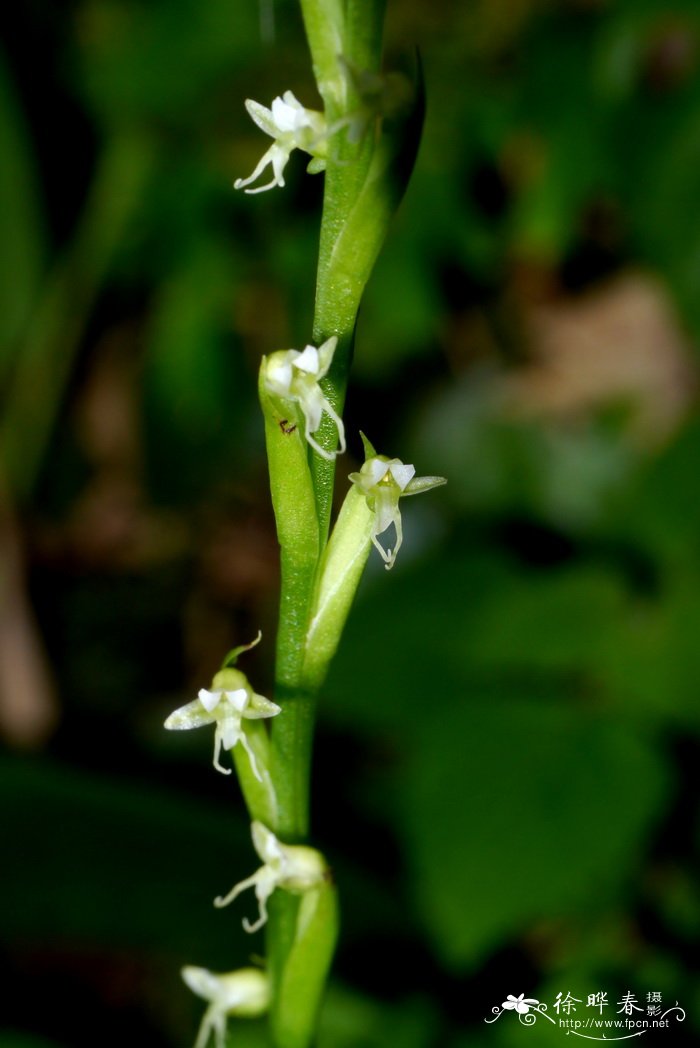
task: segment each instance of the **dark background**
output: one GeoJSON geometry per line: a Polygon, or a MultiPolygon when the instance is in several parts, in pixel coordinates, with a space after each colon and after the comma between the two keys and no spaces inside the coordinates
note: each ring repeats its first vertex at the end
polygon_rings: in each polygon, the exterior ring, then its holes
{"type": "MultiPolygon", "coordinates": [[[[390,575],[374,555],[322,702],[315,760],[314,838],[333,864],[343,900],[343,931],[323,1025],[321,1048],[500,1048],[561,1043],[565,1034],[539,1019],[537,1033],[523,1030],[512,1012],[485,1027],[493,1006],[520,992],[548,1003],[570,990],[583,1017],[588,993],[607,992],[613,1018],[626,991],[685,1006],[688,1019],[649,1043],[695,1044],[700,1029],[699,956],[700,507],[697,354],[700,335],[700,18],[695,1],[389,0],[388,64],[407,61],[420,43],[429,109],[415,176],[365,296],[346,416],[351,450],[339,463],[339,494],[361,455],[360,426],[380,450],[450,479],[447,488],[403,503],[406,543],[390,575]]],[[[0,880],[0,1047],[188,1045],[202,1010],[177,975],[183,962],[227,971],[263,949],[240,930],[252,896],[219,914],[210,901],[255,867],[238,786],[211,771],[211,732],[164,733],[163,718],[206,686],[228,648],[265,634],[242,667],[260,692],[270,694],[279,568],[255,386],[260,354],[309,340],[322,183],[293,155],[286,189],[248,198],[231,190],[268,145],[242,108],[246,96],[266,104],[288,87],[307,105],[318,105],[296,3],[246,0],[27,0],[6,14],[0,68],[0,436],[4,469],[0,523],[0,880]]],[[[260,1046],[262,1026],[236,1023],[232,1045],[260,1046]]]]}

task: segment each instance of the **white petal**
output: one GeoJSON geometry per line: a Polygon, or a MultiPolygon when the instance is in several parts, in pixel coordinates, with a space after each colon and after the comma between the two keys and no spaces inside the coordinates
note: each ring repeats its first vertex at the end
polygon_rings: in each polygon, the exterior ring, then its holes
{"type": "Polygon", "coordinates": [[[243,688],[232,691],[225,692],[226,698],[230,706],[239,714],[243,712],[249,700],[247,691],[243,688]]]}
{"type": "Polygon", "coordinates": [[[370,460],[363,465],[362,470],[363,475],[369,478],[372,487],[378,484],[385,476],[388,470],[388,463],[377,457],[370,460]]]}
{"type": "Polygon", "coordinates": [[[222,690],[210,691],[201,688],[198,694],[198,699],[201,704],[208,713],[212,712],[220,702],[223,694],[222,690]]]}
{"type": "Polygon", "coordinates": [[[282,96],[282,101],[289,107],[293,109],[304,111],[304,108],[291,90],[286,90],[282,96]]]}
{"type": "Polygon", "coordinates": [[[204,968],[193,966],[184,966],[181,971],[181,975],[187,986],[197,995],[206,1000],[212,1001],[221,991],[221,983],[219,978],[215,974],[204,968]]]}
{"type": "Polygon", "coordinates": [[[415,475],[415,466],[398,462],[392,463],[389,467],[391,474],[402,492],[415,475]]]}
{"type": "Polygon", "coordinates": [[[307,345],[303,351],[299,353],[294,362],[294,367],[308,374],[316,376],[319,370],[319,354],[317,349],[311,345],[307,345]]]}
{"type": "Polygon", "coordinates": [[[291,92],[285,92],[284,98],[278,97],[273,100],[271,107],[272,116],[277,129],[281,133],[287,133],[295,131],[299,127],[300,113],[303,114],[303,108],[294,97],[291,92]]]}

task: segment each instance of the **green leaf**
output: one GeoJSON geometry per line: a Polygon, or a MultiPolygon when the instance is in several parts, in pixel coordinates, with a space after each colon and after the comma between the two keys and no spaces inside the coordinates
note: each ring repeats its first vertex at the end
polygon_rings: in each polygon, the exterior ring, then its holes
{"type": "Polygon", "coordinates": [[[118,125],[157,118],[202,125],[203,97],[219,79],[244,58],[260,37],[255,5],[242,4],[237,7],[235,31],[231,29],[231,10],[227,0],[213,0],[205,5],[193,0],[156,0],[150,4],[119,3],[114,0],[93,0],[81,11],[81,52],[72,64],[80,78],[79,84],[88,103],[105,123],[118,125]]]}
{"type": "Polygon", "coordinates": [[[426,711],[420,736],[399,792],[399,816],[412,882],[413,893],[434,946],[446,962],[458,968],[473,965],[513,936],[523,934],[539,922],[593,915],[617,896],[638,865],[647,840],[666,795],[667,773],[657,751],[627,723],[593,711],[570,706],[504,700],[484,706],[472,703],[453,710],[448,723],[426,711]]]}
{"type": "Polygon", "coordinates": [[[0,935],[5,943],[56,940],[175,952],[185,961],[203,957],[214,968],[232,965],[231,931],[237,937],[241,960],[245,957],[246,938],[237,920],[228,921],[211,906],[215,895],[228,887],[227,882],[237,868],[244,872],[249,861],[248,820],[231,818],[230,805],[218,809],[172,792],[98,777],[42,762],[5,759],[0,762],[0,834],[6,845],[3,866],[3,906],[0,915],[0,935]]]}
{"type": "Polygon", "coordinates": [[[241,440],[248,403],[253,404],[254,382],[245,372],[241,358],[226,333],[232,278],[231,259],[216,242],[203,240],[158,289],[150,325],[144,369],[143,410],[151,488],[163,502],[190,501],[228,471],[231,454],[241,440]]]}

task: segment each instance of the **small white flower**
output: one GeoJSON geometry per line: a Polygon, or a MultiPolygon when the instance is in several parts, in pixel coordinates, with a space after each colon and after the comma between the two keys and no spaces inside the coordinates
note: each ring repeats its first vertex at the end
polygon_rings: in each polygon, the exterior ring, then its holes
{"type": "Polygon", "coordinates": [[[349,479],[365,495],[369,509],[375,514],[371,538],[373,543],[385,562],[387,570],[392,567],[403,541],[401,513],[398,502],[403,496],[418,494],[446,483],[445,477],[415,477],[415,467],[396,458],[392,459],[377,454],[363,435],[366,449],[369,456],[359,471],[349,475],[349,479]],[[384,549],[377,538],[393,524],[395,529],[396,541],[393,549],[384,549]]]}
{"type": "Polygon", "coordinates": [[[298,404],[304,416],[306,441],[323,457],[330,461],[339,453],[344,453],[346,446],[344,424],[321,389],[319,383],[327,374],[332,362],[337,343],[337,336],[331,336],[319,348],[307,344],[303,351],[291,350],[278,351],[263,359],[262,367],[265,387],[271,394],[298,404]],[[339,452],[332,454],[320,446],[312,435],[319,429],[324,412],[332,419],[338,430],[339,452]]]}
{"type": "Polygon", "coordinates": [[[296,893],[302,893],[319,886],[328,876],[327,866],[321,854],[314,849],[304,846],[285,846],[261,822],[255,821],[250,825],[254,847],[263,864],[253,875],[235,885],[225,897],[217,897],[213,904],[219,908],[227,906],[249,887],[253,887],[259,906],[259,918],[253,923],[243,918],[243,928],[252,934],[267,922],[267,900],[278,887],[296,893]]]}
{"type": "MultiPolygon", "coordinates": [[[[273,717],[281,712],[281,707],[253,691],[245,675],[230,666],[217,673],[214,678],[211,690],[200,689],[197,699],[175,710],[165,721],[165,728],[171,730],[188,730],[215,723],[214,755],[213,760],[214,767],[223,774],[230,774],[232,770],[222,767],[219,759],[222,748],[230,752],[239,741],[248,755],[253,772],[258,780],[263,781],[257,762],[242,725],[243,719],[261,719],[273,717]]],[[[247,645],[234,651],[228,658],[234,661],[238,654],[253,645],[247,645]]]]}
{"type": "Polygon", "coordinates": [[[249,177],[235,180],[234,188],[241,189],[254,183],[269,164],[272,168],[274,178],[267,184],[251,189],[245,189],[245,193],[257,193],[285,185],[283,172],[293,149],[300,149],[310,154],[312,159],[307,168],[312,174],[324,170],[327,147],[327,130],[325,118],[321,112],[304,108],[291,91],[286,91],[282,96],[274,99],[270,109],[251,99],[246,100],[245,104],[249,114],[258,127],[275,140],[263,156],[249,177]]]}
{"type": "Polygon", "coordinates": [[[227,1018],[231,1016],[254,1018],[267,1012],[270,1001],[269,979],[265,973],[255,968],[245,968],[230,973],[218,974],[201,967],[187,966],[182,969],[182,978],[193,992],[210,1003],[204,1014],[194,1048],[205,1048],[211,1033],[215,1034],[215,1048],[225,1048],[227,1018]]]}

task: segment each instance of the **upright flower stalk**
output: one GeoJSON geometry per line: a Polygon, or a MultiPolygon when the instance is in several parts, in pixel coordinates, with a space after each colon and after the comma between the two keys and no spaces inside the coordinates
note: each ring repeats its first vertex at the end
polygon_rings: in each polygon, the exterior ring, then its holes
{"type": "Polygon", "coordinates": [[[214,725],[214,767],[227,773],[222,751],[231,751],[252,822],[253,845],[263,865],[214,903],[225,908],[249,887],[254,890],[259,910],[257,919],[243,923],[251,934],[265,927],[267,954],[259,979],[248,969],[219,976],[197,967],[183,970],[188,986],[209,1002],[196,1048],[203,1048],[211,1034],[220,1048],[228,1016],[254,1015],[269,1007],[273,1048],[312,1048],[322,996],[337,937],[338,907],[331,872],[322,854],[308,844],[311,751],[316,703],[373,544],[390,569],[403,542],[399,499],[445,482],[441,477],[416,478],[413,465],[377,453],[364,436],[365,460],[358,472],[347,473],[347,496],[331,530],[331,507],[335,468],[347,445],[343,411],[356,318],[364,288],[411,172],[422,125],[422,81],[417,70],[414,83],[400,77],[384,78],[381,69],[384,0],[300,0],[322,111],[305,107],[288,89],[275,98],[270,109],[249,99],[245,105],[253,121],[273,140],[250,175],[237,180],[234,187],[253,193],[285,187],[284,171],[294,149],[311,155],[308,171],[325,173],[313,330],[301,336],[296,348],[271,347],[260,366],[259,390],[281,562],[281,591],[273,698],[260,696],[234,664],[244,648],[234,649],[208,689],[169,716],[165,727],[177,729],[214,725]],[[393,526],[393,545],[378,541],[393,526]],[[271,182],[259,183],[267,167],[273,172],[271,182]]]}

